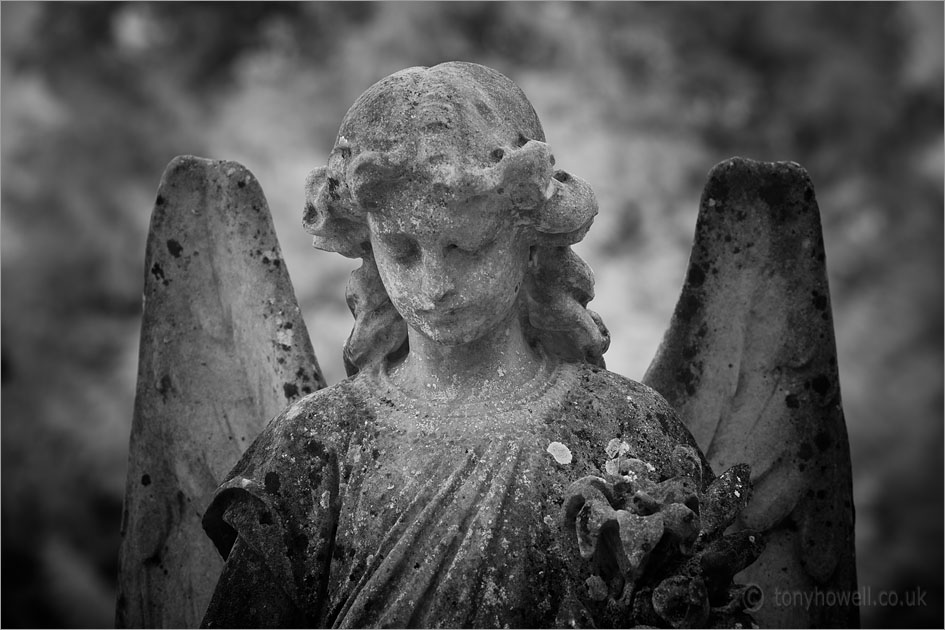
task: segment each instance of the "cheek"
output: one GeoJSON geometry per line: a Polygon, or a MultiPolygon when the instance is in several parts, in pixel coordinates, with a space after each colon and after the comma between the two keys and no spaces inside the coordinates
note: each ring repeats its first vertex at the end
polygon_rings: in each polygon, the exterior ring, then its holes
{"type": "Polygon", "coordinates": [[[512,302],[520,291],[524,278],[527,260],[527,254],[523,256],[504,256],[497,260],[493,260],[479,270],[478,278],[471,281],[477,285],[474,291],[479,299],[487,303],[507,305],[508,302],[512,302]]]}
{"type": "Polygon", "coordinates": [[[403,314],[406,311],[415,310],[417,307],[416,303],[419,299],[419,288],[414,283],[410,274],[404,274],[389,271],[381,273],[381,278],[389,298],[397,310],[403,314]]]}

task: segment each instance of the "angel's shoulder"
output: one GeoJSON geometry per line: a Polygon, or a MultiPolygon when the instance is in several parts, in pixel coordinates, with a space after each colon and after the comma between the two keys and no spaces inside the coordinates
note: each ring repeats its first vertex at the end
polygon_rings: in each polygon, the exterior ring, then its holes
{"type": "Polygon", "coordinates": [[[353,421],[365,412],[366,404],[360,389],[354,386],[351,378],[339,383],[311,393],[286,407],[270,424],[271,430],[280,435],[302,432],[325,434],[340,434],[353,427],[353,421]]]}
{"type": "Polygon", "coordinates": [[[661,394],[649,386],[626,377],[596,366],[584,365],[580,372],[581,385],[577,390],[587,406],[595,408],[596,412],[611,428],[614,436],[634,442],[636,452],[649,457],[662,458],[671,453],[676,445],[696,446],[694,439],[679,417],[677,413],[661,394]]]}
{"type": "Polygon", "coordinates": [[[357,389],[351,386],[348,380],[335,385],[321,389],[288,405],[266,425],[244,454],[236,470],[270,466],[287,461],[304,460],[324,457],[344,449],[353,432],[360,430],[367,416],[364,403],[357,389]]]}
{"type": "Polygon", "coordinates": [[[581,386],[580,390],[609,408],[622,411],[622,416],[636,418],[654,418],[658,423],[669,425],[679,422],[676,412],[661,394],[647,385],[597,366],[585,364],[580,371],[581,386]]]}

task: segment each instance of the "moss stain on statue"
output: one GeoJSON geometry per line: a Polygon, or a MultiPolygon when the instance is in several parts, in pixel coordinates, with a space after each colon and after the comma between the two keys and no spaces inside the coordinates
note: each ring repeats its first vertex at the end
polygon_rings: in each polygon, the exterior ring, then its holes
{"type": "MultiPolygon", "coordinates": [[[[804,420],[817,405],[840,408],[835,359],[828,365],[832,335],[820,232],[812,189],[794,166],[731,160],[713,170],[703,201],[691,263],[668,337],[646,379],[666,395],[603,369],[610,333],[588,304],[594,297],[592,271],[570,248],[586,234],[599,208],[586,182],[557,168],[537,116],[520,89],[495,70],[456,61],[429,68],[410,68],[382,79],[358,98],[343,121],[326,166],[315,169],[306,180],[303,222],[316,247],[363,260],[348,282],[346,297],[355,321],[343,353],[349,378],[324,390],[296,304],[273,295],[261,303],[236,278],[229,295],[256,308],[266,351],[249,356],[238,344],[228,357],[237,373],[255,361],[265,363],[277,401],[292,404],[264,428],[215,493],[202,522],[226,563],[203,621],[206,627],[251,626],[478,626],[605,627],[750,625],[771,568],[783,559],[820,585],[853,566],[815,506],[843,521],[842,497],[805,478],[807,498],[792,471],[841,461],[847,449],[841,414],[815,427],[804,420]],[[764,519],[789,504],[802,527],[802,541],[822,559],[799,558],[778,522],[764,519]],[[734,585],[734,577],[763,553],[766,541],[751,525],[774,532],[774,550],[756,574],[763,588],[734,585]],[[745,429],[732,401],[744,389],[725,380],[747,373],[749,419],[758,418],[768,433],[745,429]],[[751,454],[732,442],[704,442],[719,477],[673,408],[699,436],[740,436],[760,450],[751,454]],[[765,495],[754,501],[743,453],[763,473],[765,495]],[[783,450],[798,468],[766,473],[783,450]],[[782,308],[800,286],[808,312],[782,308]],[[761,295],[761,287],[774,296],[762,309],[738,294],[761,295]],[[757,204],[767,209],[773,230],[758,229],[757,204]],[[777,267],[798,252],[812,266],[777,267]],[[775,400],[785,418],[752,404],[775,400]],[[800,326],[797,348],[779,341],[800,326]],[[791,353],[815,350],[809,365],[791,353]]],[[[186,182],[208,162],[191,158],[176,162],[155,206],[185,208],[197,217],[218,205],[234,218],[236,242],[255,243],[265,229],[239,215],[269,216],[255,180],[237,165],[213,163],[217,178],[201,187],[186,182]],[[251,193],[248,199],[230,197],[230,188],[251,193]]],[[[177,270],[230,275],[230,267],[197,260],[196,239],[152,227],[157,255],[148,257],[149,291],[158,298],[188,289],[177,270]]],[[[242,252],[240,262],[254,276],[288,284],[275,239],[242,252]]],[[[218,318],[211,296],[186,305],[209,324],[197,340],[241,339],[246,322],[218,318]]],[[[193,387],[171,364],[148,377],[164,404],[193,387]]],[[[782,614],[773,624],[848,618],[844,610],[831,617],[782,614]]],[[[151,468],[139,479],[151,491],[159,478],[151,468]]]]}

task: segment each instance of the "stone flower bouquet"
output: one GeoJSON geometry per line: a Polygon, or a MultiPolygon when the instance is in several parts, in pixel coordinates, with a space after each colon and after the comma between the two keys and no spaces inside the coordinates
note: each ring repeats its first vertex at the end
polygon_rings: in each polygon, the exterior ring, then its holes
{"type": "Polygon", "coordinates": [[[565,526],[574,530],[581,557],[591,563],[591,575],[586,581],[585,602],[593,619],[619,627],[631,624],[647,627],[751,627],[755,625],[748,613],[758,599],[753,587],[733,584],[733,576],[752,563],[763,552],[764,544],[759,533],[751,531],[724,532],[750,500],[749,466],[742,464],[730,468],[708,484],[703,486],[701,457],[693,447],[678,445],[672,454],[671,477],[659,482],[654,465],[629,456],[630,445],[615,438],[606,445],[605,478],[586,475],[568,488],[565,506],[565,526]]]}

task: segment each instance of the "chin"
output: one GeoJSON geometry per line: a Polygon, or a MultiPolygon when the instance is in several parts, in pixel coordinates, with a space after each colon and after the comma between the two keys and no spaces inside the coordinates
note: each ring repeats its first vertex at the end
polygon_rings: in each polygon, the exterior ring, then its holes
{"type": "Polygon", "coordinates": [[[483,335],[478,331],[456,331],[444,330],[441,328],[434,330],[427,329],[420,329],[423,334],[432,340],[444,346],[461,346],[472,342],[481,337],[483,335]]]}

